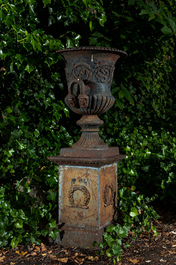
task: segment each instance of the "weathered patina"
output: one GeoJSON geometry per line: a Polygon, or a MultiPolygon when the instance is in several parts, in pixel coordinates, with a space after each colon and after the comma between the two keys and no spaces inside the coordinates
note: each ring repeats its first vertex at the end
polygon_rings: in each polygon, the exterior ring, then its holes
{"type": "Polygon", "coordinates": [[[116,205],[117,185],[117,163],[99,167],[75,166],[66,166],[64,165],[59,167],[59,222],[61,233],[58,235],[57,242],[62,245],[84,247],[92,247],[93,241],[102,242],[102,233],[104,232],[104,228],[112,221],[116,205]],[[71,238],[73,234],[75,238],[71,238]]]}
{"type": "Polygon", "coordinates": [[[126,155],[119,155],[119,147],[110,147],[99,137],[99,128],[104,122],[98,118],[98,114],[104,113],[114,104],[115,100],[111,93],[111,85],[116,61],[121,57],[125,57],[126,53],[117,49],[97,47],[81,47],[77,48],[70,48],[57,51],[64,58],[66,66],[65,69],[68,88],[68,94],[65,99],[66,104],[73,112],[83,115],[77,123],[81,128],[82,133],[80,139],[69,148],[62,148],[59,156],[48,158],[59,166],[59,220],[60,232],[56,240],[59,244],[67,246],[92,247],[93,241],[102,242],[104,229],[110,224],[114,216],[117,202],[117,163],[123,159],[126,155]]]}

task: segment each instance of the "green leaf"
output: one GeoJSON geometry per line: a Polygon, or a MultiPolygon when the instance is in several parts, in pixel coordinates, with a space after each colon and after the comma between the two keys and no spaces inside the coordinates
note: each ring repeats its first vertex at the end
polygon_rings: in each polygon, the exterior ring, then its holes
{"type": "Polygon", "coordinates": [[[122,249],[119,245],[115,244],[112,246],[112,252],[114,256],[118,256],[122,254],[122,249]]]}
{"type": "Polygon", "coordinates": [[[0,8],[0,18],[2,21],[3,17],[2,8],[1,10],[0,8]]]}
{"type": "Polygon", "coordinates": [[[134,5],[135,4],[135,0],[128,0],[128,5],[134,5]]]}
{"type": "Polygon", "coordinates": [[[82,0],[83,2],[86,6],[91,3],[91,0],[82,0]]]}
{"type": "Polygon", "coordinates": [[[53,191],[51,191],[47,197],[48,200],[52,200],[55,201],[56,199],[57,193],[53,191]]]}
{"type": "Polygon", "coordinates": [[[8,114],[13,112],[10,106],[6,107],[6,110],[8,114]]]}
{"type": "Polygon", "coordinates": [[[153,20],[156,16],[156,14],[155,13],[151,13],[149,19],[149,21],[153,20]]]}
{"type": "Polygon", "coordinates": [[[11,240],[11,244],[12,248],[15,248],[18,244],[20,241],[20,239],[16,237],[15,237],[11,240]]]}
{"type": "Polygon", "coordinates": [[[116,103],[119,108],[122,109],[124,105],[122,102],[117,99],[116,98],[116,103]]]}
{"type": "Polygon", "coordinates": [[[155,226],[153,226],[152,222],[151,224],[151,228],[155,236],[158,236],[158,234],[157,230],[155,226]]]}
{"type": "Polygon", "coordinates": [[[113,96],[117,91],[119,91],[120,88],[119,87],[114,87],[116,88],[113,88],[111,93],[112,93],[113,96]]]}
{"type": "Polygon", "coordinates": [[[174,33],[175,31],[176,33],[176,24],[174,20],[170,18],[168,18],[169,25],[170,25],[174,33]]]}
{"type": "Polygon", "coordinates": [[[140,13],[139,14],[139,15],[143,15],[150,14],[150,11],[147,9],[142,9],[140,13]]]}
{"type": "Polygon", "coordinates": [[[165,186],[166,180],[163,179],[161,183],[161,188],[164,189],[165,189],[165,186]]]}
{"type": "Polygon", "coordinates": [[[121,92],[120,90],[118,94],[119,98],[120,99],[124,97],[124,93],[122,89],[121,92]]]}
{"type": "Polygon", "coordinates": [[[106,14],[104,13],[101,14],[102,21],[102,25],[104,25],[104,24],[107,20],[106,14]]]}
{"type": "Polygon", "coordinates": [[[42,0],[44,4],[44,6],[49,5],[47,4],[51,4],[51,0],[42,0]]]}
{"type": "Polygon", "coordinates": [[[57,224],[56,225],[56,220],[51,220],[53,221],[49,222],[49,227],[52,228],[56,228],[57,224]]]}
{"type": "Polygon", "coordinates": [[[68,48],[72,47],[72,43],[70,38],[67,38],[66,43],[66,47],[68,48]]]}
{"type": "Polygon", "coordinates": [[[91,32],[93,29],[92,21],[89,21],[89,26],[91,32]]]}
{"type": "Polygon", "coordinates": [[[29,73],[31,73],[34,69],[31,65],[27,64],[29,65],[26,65],[25,70],[29,73]]]}
{"type": "Polygon", "coordinates": [[[20,133],[18,129],[15,129],[15,130],[11,132],[11,136],[12,134],[15,138],[19,138],[20,137],[20,133]]]}
{"type": "Polygon", "coordinates": [[[121,84],[122,88],[122,93],[127,100],[132,104],[134,104],[134,101],[132,97],[131,96],[130,92],[125,88],[123,84],[121,84]]]}
{"type": "Polygon", "coordinates": [[[110,248],[106,250],[106,254],[108,257],[112,257],[112,253],[111,248],[110,248]]]}
{"type": "Polygon", "coordinates": [[[165,34],[172,34],[172,31],[169,27],[165,26],[160,30],[165,34]]]}
{"type": "Polygon", "coordinates": [[[136,207],[132,207],[130,212],[130,216],[133,217],[135,217],[139,215],[138,211],[136,207]]]}
{"type": "Polygon", "coordinates": [[[111,225],[107,227],[109,228],[106,229],[106,232],[113,232],[114,230],[115,225],[111,225]]]}
{"type": "Polygon", "coordinates": [[[117,234],[120,238],[124,238],[128,236],[128,231],[129,231],[127,227],[125,226],[121,226],[119,223],[116,227],[115,225],[114,231],[115,230],[117,234]]]}
{"type": "Polygon", "coordinates": [[[112,236],[110,235],[112,234],[110,234],[106,232],[103,234],[105,240],[109,247],[110,246],[113,244],[111,243],[115,241],[114,240],[112,236]]]}
{"type": "Polygon", "coordinates": [[[23,222],[24,221],[20,220],[18,221],[13,225],[17,228],[23,228],[23,222]]]}
{"type": "Polygon", "coordinates": [[[45,236],[46,237],[48,233],[48,230],[46,229],[42,229],[41,231],[41,235],[45,236]]]}
{"type": "Polygon", "coordinates": [[[48,235],[55,240],[57,238],[59,231],[59,229],[55,229],[57,228],[50,230],[48,235]]]}
{"type": "Polygon", "coordinates": [[[17,140],[16,141],[18,144],[20,150],[22,150],[26,148],[26,145],[21,143],[17,140]]]}

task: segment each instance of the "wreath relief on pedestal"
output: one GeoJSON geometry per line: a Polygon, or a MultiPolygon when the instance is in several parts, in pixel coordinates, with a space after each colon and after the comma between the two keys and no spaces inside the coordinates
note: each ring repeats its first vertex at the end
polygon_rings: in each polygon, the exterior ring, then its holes
{"type": "Polygon", "coordinates": [[[90,194],[88,190],[85,186],[81,185],[76,185],[70,188],[68,196],[71,207],[79,208],[83,208],[85,209],[89,208],[88,205],[90,201],[90,194]],[[76,202],[75,197],[74,199],[75,192],[76,192],[79,191],[82,193],[82,198],[76,202]]]}

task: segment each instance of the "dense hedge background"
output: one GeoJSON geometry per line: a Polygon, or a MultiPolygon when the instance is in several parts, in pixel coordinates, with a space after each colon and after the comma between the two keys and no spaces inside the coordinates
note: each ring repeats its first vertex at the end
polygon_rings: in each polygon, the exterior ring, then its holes
{"type": "Polygon", "coordinates": [[[128,57],[123,61],[117,62],[112,88],[112,92],[116,99],[115,105],[105,114],[99,117],[105,121],[100,133],[102,138],[110,145],[120,147],[120,151],[128,156],[119,165],[119,212],[118,221],[122,225],[111,226],[105,234],[105,243],[101,246],[107,248],[106,255],[118,257],[121,253],[121,238],[127,236],[130,228],[137,234],[144,229],[151,229],[156,232],[151,220],[157,216],[150,202],[156,198],[161,204],[168,203],[175,208],[176,202],[175,192],[176,186],[175,176],[176,172],[176,126],[175,122],[176,104],[175,82],[176,72],[175,48],[176,30],[176,9],[174,0],[150,0],[128,0],[122,1],[110,0],[37,0],[0,0],[0,107],[1,111],[0,134],[1,139],[0,154],[0,247],[16,246],[19,242],[28,243],[40,243],[43,238],[55,238],[58,232],[57,225],[57,195],[58,167],[48,161],[46,157],[58,155],[61,147],[71,146],[78,138],[79,130],[75,124],[79,117],[68,110],[63,102],[67,90],[62,58],[54,52],[61,48],[88,45],[112,47],[124,50],[128,53],[128,57]]]}

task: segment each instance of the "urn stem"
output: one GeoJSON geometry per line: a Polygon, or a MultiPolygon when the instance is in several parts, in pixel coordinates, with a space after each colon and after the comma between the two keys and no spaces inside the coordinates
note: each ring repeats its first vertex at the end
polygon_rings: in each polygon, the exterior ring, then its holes
{"type": "Polygon", "coordinates": [[[79,149],[107,149],[108,147],[109,146],[105,143],[103,141],[100,137],[98,131],[99,133],[99,128],[104,122],[96,115],[83,115],[81,119],[77,121],[77,123],[81,128],[82,134],[80,138],[76,143],[72,145],[72,148],[79,149]]]}

